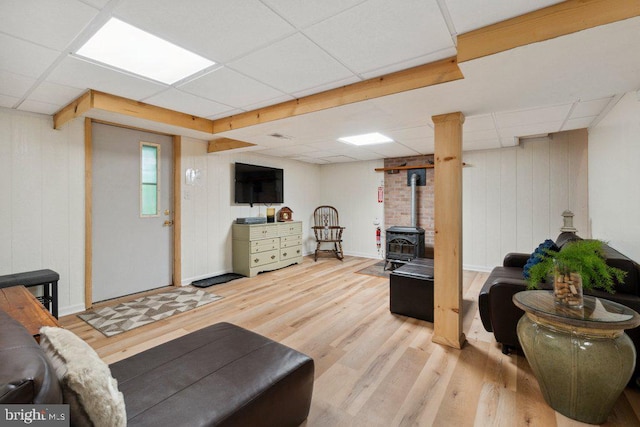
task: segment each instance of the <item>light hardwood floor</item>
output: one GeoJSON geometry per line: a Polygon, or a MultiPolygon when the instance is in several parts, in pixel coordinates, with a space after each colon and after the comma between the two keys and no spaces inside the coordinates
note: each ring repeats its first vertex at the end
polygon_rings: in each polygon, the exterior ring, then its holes
{"type": "MultiPolygon", "coordinates": [[[[311,411],[305,426],[540,426],[545,427],[587,425],[566,418],[547,406],[527,362],[521,354],[503,355],[492,334],[486,332],[482,326],[477,308],[477,297],[487,273],[464,272],[464,331],[468,341],[461,351],[431,343],[433,328],[431,323],[391,314],[389,310],[388,279],[355,273],[377,261],[347,256],[343,262],[325,257],[315,262],[307,256],[302,264],[208,288],[208,292],[222,295],[224,299],[202,307],[108,339],[74,315],[61,318],[61,323],[91,344],[106,362],[110,363],[216,322],[228,321],[262,334],[311,356],[316,362],[315,384],[311,411]]],[[[640,426],[640,391],[628,387],[619,399],[607,422],[606,426],[640,426]]]]}

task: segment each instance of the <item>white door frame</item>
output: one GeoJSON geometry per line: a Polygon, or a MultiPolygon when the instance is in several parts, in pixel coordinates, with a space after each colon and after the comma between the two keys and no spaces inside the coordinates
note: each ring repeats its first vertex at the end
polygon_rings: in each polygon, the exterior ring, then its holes
{"type": "MultiPolygon", "coordinates": [[[[85,309],[91,308],[93,304],[92,298],[93,292],[92,276],[93,262],[93,253],[92,249],[93,239],[92,235],[93,215],[93,205],[92,188],[93,184],[92,173],[93,150],[92,123],[101,123],[119,127],[166,135],[158,132],[124,126],[112,123],[85,118],[85,139],[84,143],[85,153],[85,309]]],[[[172,160],[173,168],[173,261],[172,276],[173,286],[181,286],[181,191],[181,175],[180,171],[181,159],[181,136],[175,135],[167,135],[173,137],[173,156],[172,160]]]]}

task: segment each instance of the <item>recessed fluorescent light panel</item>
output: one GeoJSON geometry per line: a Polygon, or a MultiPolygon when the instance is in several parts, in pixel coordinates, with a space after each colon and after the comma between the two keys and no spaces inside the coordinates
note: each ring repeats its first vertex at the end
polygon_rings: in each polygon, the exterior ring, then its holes
{"type": "Polygon", "coordinates": [[[386,136],[376,132],[375,133],[371,133],[352,136],[346,137],[338,138],[338,141],[358,146],[370,145],[384,143],[394,142],[392,139],[386,136]]]}
{"type": "Polygon", "coordinates": [[[101,29],[76,52],[79,55],[101,63],[167,84],[172,84],[215,64],[214,62],[195,54],[115,18],[111,18],[101,29]]]}

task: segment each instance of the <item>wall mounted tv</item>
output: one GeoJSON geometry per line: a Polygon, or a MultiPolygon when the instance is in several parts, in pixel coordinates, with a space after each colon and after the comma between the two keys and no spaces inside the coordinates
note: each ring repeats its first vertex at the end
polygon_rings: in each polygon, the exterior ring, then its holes
{"type": "Polygon", "coordinates": [[[235,162],[235,203],[249,203],[252,207],[254,203],[272,204],[275,203],[283,203],[283,169],[241,163],[235,162]]]}

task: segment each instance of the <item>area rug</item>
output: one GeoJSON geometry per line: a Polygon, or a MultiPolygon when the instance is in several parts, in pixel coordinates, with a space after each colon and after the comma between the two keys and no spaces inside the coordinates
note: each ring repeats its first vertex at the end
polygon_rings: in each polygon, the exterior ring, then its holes
{"type": "Polygon", "coordinates": [[[356,273],[374,276],[389,278],[391,271],[389,270],[384,270],[385,260],[377,262],[377,263],[365,268],[358,271],[356,273]]]}
{"type": "Polygon", "coordinates": [[[201,288],[208,287],[215,285],[226,283],[233,280],[245,277],[245,276],[239,274],[233,273],[228,273],[220,275],[191,282],[191,285],[197,287],[201,288]]]}
{"type": "Polygon", "coordinates": [[[103,307],[80,314],[78,316],[106,336],[110,337],[153,322],[208,304],[223,298],[223,297],[190,287],[182,287],[160,293],[139,298],[131,301],[108,307],[103,307]]]}

